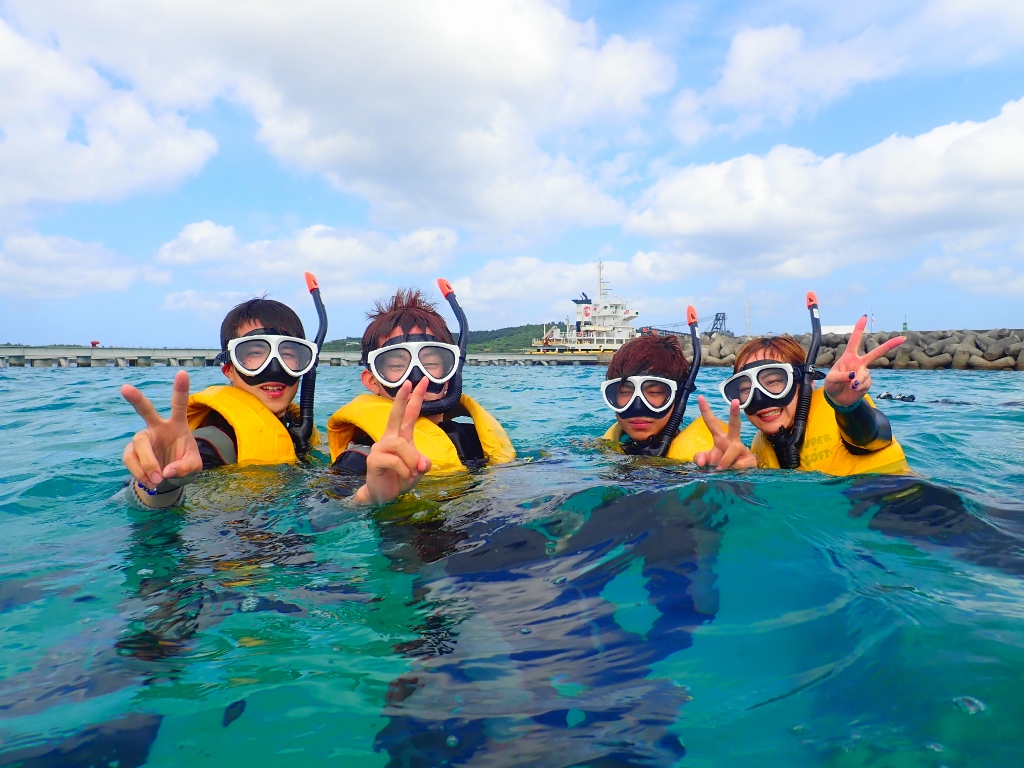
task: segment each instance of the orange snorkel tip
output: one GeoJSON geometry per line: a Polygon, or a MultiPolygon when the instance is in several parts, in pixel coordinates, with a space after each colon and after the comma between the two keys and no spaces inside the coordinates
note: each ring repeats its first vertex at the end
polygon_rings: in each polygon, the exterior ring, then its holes
{"type": "Polygon", "coordinates": [[[692,305],[688,305],[687,310],[687,323],[690,325],[694,325],[698,323],[698,315],[695,309],[692,305]]]}
{"type": "Polygon", "coordinates": [[[818,306],[818,301],[815,293],[809,291],[806,296],[807,309],[809,310],[813,308],[818,306]]]}
{"type": "Polygon", "coordinates": [[[444,298],[447,299],[449,295],[454,292],[453,288],[450,283],[446,280],[442,278],[437,278],[437,284],[444,298]]]}
{"type": "Polygon", "coordinates": [[[305,272],[304,275],[307,287],[310,292],[311,292],[319,288],[318,282],[316,278],[313,274],[309,272],[305,272]]]}

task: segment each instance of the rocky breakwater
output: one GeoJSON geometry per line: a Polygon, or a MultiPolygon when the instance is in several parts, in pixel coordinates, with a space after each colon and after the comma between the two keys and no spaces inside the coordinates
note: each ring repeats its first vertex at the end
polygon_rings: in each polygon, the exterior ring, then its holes
{"type": "MultiPolygon", "coordinates": [[[[902,335],[907,336],[907,341],[871,364],[871,368],[887,368],[895,370],[937,369],[980,370],[1024,370],[1024,330],[998,329],[990,330],[878,332],[864,334],[864,350],[870,351],[889,339],[902,335]]],[[[734,336],[717,334],[701,336],[702,365],[733,367],[737,351],[753,336],[734,336]]],[[[826,369],[845,352],[850,334],[823,334],[816,364],[820,369],[826,369]]],[[[689,337],[679,337],[689,360],[693,358],[689,337]]],[[[810,342],[810,333],[792,337],[807,350],[810,342]]]]}

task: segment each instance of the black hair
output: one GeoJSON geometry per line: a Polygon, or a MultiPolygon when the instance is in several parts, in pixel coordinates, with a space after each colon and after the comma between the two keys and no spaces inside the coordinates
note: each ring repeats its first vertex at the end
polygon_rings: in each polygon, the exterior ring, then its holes
{"type": "Polygon", "coordinates": [[[306,338],[300,317],[289,307],[279,301],[263,298],[254,298],[237,305],[228,312],[221,325],[220,336],[222,350],[226,350],[229,341],[238,336],[238,329],[249,322],[258,321],[266,328],[272,328],[284,335],[306,338]]]}

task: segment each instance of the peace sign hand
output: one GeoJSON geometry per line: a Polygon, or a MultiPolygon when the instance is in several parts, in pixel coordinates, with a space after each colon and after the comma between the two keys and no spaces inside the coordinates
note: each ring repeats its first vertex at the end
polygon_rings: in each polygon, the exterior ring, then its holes
{"type": "Polygon", "coordinates": [[[836,405],[847,407],[854,405],[868,393],[871,385],[871,377],[868,365],[905,341],[907,337],[901,336],[888,340],[866,354],[860,355],[863,333],[868,320],[865,314],[857,323],[851,335],[844,354],[835,362],[829,371],[824,382],[824,389],[830,400],[836,405]]]}
{"type": "Polygon", "coordinates": [[[720,470],[732,468],[740,469],[757,468],[757,459],[743,443],[740,436],[740,408],[738,400],[733,400],[730,405],[730,412],[727,432],[723,430],[721,424],[712,412],[704,396],[698,396],[698,403],[701,415],[714,440],[714,446],[712,450],[695,454],[694,461],[700,467],[714,465],[720,470]]]}
{"type": "Polygon", "coordinates": [[[171,417],[165,420],[161,417],[152,404],[138,389],[130,385],[123,385],[120,392],[147,424],[145,429],[137,433],[123,451],[123,461],[136,481],[152,490],[166,479],[186,477],[202,470],[202,461],[196,441],[188,424],[186,415],[189,396],[189,377],[187,371],[179,371],[174,380],[171,401],[171,417]]]}
{"type": "Polygon", "coordinates": [[[386,427],[381,439],[375,442],[367,458],[366,482],[357,492],[354,498],[359,503],[386,504],[415,487],[421,478],[431,467],[431,460],[417,451],[414,441],[414,428],[430,381],[424,377],[413,389],[411,382],[403,383],[393,403],[386,427]]]}

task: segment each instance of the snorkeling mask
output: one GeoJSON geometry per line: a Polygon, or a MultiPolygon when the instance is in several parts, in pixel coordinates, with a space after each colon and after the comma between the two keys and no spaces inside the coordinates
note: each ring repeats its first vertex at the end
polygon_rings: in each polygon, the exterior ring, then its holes
{"type": "Polygon", "coordinates": [[[674,380],[662,377],[647,375],[638,375],[608,380],[602,383],[601,388],[606,404],[619,416],[625,419],[632,418],[659,418],[674,405],[678,385],[674,380]]]}
{"type": "Polygon", "coordinates": [[[367,355],[364,364],[391,397],[395,397],[406,380],[411,381],[414,387],[424,378],[430,380],[426,391],[436,394],[442,392],[447,383],[449,392],[441,399],[422,402],[420,415],[435,415],[449,411],[460,403],[462,394],[462,372],[465,360],[469,329],[466,317],[449,282],[439,278],[436,283],[459,321],[459,336],[457,345],[443,343],[430,334],[410,334],[390,340],[367,355]]]}
{"type": "Polygon", "coordinates": [[[678,433],[690,393],[695,390],[695,380],[699,371],[702,353],[698,326],[698,316],[693,306],[687,306],[687,320],[690,330],[693,353],[693,362],[686,380],[680,384],[669,379],[651,376],[637,376],[608,380],[601,385],[605,402],[622,418],[646,417],[659,418],[671,405],[672,411],[664,429],[658,434],[640,443],[633,441],[623,444],[624,452],[631,455],[662,457],[666,454],[671,443],[678,433]],[[662,402],[654,384],[646,382],[660,382],[657,387],[669,385],[670,395],[662,402]],[[632,394],[628,396],[627,381],[634,388],[632,394]],[[620,395],[626,405],[619,406],[620,395]]]}
{"type": "Polygon", "coordinates": [[[443,391],[444,384],[456,374],[460,357],[460,348],[456,345],[443,343],[430,334],[408,334],[390,340],[367,356],[367,366],[373,375],[391,397],[395,397],[403,383],[409,379],[414,387],[424,378],[430,380],[426,391],[436,393],[443,391]]]}
{"type": "Polygon", "coordinates": [[[755,413],[766,408],[779,407],[783,408],[791,402],[796,392],[794,385],[795,379],[803,377],[805,365],[794,365],[773,360],[762,360],[749,363],[719,385],[720,392],[728,404],[737,399],[741,409],[748,413],[755,413]]]}
{"type": "Polygon", "coordinates": [[[814,292],[808,292],[806,299],[812,326],[812,337],[802,372],[800,393],[793,424],[789,427],[780,430],[773,435],[765,435],[775,451],[781,469],[798,469],[800,464],[800,454],[806,431],[814,378],[824,378],[815,368],[821,340],[821,331],[818,302],[814,292]]]}
{"type": "Polygon", "coordinates": [[[315,344],[304,339],[282,334],[273,328],[261,328],[228,342],[227,353],[230,361],[245,381],[250,384],[258,384],[270,381],[291,384],[297,383],[297,379],[313,368],[316,363],[317,348],[315,344]]]}

